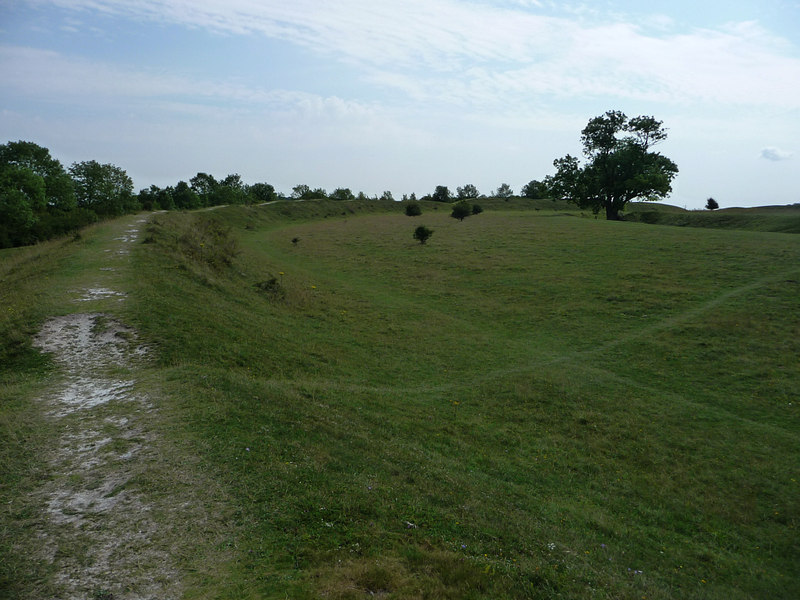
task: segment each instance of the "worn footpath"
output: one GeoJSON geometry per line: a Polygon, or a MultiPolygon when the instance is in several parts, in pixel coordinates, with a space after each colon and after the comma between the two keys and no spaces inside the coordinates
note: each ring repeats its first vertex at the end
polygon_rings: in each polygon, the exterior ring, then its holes
{"type": "Polygon", "coordinates": [[[32,539],[20,541],[20,552],[35,548],[29,558],[46,566],[47,579],[32,584],[31,598],[74,600],[168,600],[180,597],[184,590],[179,564],[188,552],[198,552],[204,543],[213,544],[226,529],[222,512],[207,492],[214,485],[200,480],[190,465],[175,469],[176,457],[165,455],[165,445],[158,435],[159,406],[136,377],[147,364],[149,351],[133,329],[111,314],[112,303],[125,303],[126,291],[112,287],[125,279],[118,276],[127,266],[129,252],[146,220],[138,216],[130,221],[126,231],[104,245],[102,264],[92,285],[74,291],[70,301],[79,311],[49,319],[34,340],[34,346],[51,355],[59,371],[49,389],[38,399],[47,418],[53,420],[57,435],[43,458],[51,475],[27,500],[39,515],[30,529],[32,539]]]}

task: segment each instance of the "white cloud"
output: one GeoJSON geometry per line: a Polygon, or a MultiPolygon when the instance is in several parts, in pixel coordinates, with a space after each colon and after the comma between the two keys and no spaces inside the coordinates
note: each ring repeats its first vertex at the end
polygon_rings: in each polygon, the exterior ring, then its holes
{"type": "Polygon", "coordinates": [[[4,88],[41,101],[67,106],[73,104],[81,106],[104,105],[118,108],[121,103],[130,108],[157,108],[183,112],[192,112],[214,106],[221,106],[227,111],[287,111],[299,113],[306,117],[335,119],[349,116],[368,117],[375,111],[369,104],[332,96],[324,96],[289,90],[259,88],[228,81],[195,79],[116,66],[99,61],[71,58],[52,51],[24,47],[0,46],[0,70],[4,75],[4,88]]]}
{"type": "Polygon", "coordinates": [[[767,147],[762,149],[760,155],[761,158],[771,161],[782,161],[790,159],[793,155],[791,152],[788,152],[775,147],[767,147]]]}
{"type": "MultiPolygon", "coordinates": [[[[635,24],[620,21],[539,15],[538,2],[507,2],[503,5],[449,0],[343,0],[335,3],[311,0],[51,0],[55,4],[75,10],[91,10],[119,16],[199,28],[230,35],[256,34],[302,46],[362,70],[364,78],[392,85],[418,99],[435,96],[464,105],[511,93],[513,100],[539,95],[606,97],[645,101],[766,106],[800,109],[800,62],[789,43],[750,23],[733,23],[716,30],[698,30],[682,33],[649,35],[635,24]]],[[[648,22],[669,25],[668,18],[656,14],[648,22]]]]}

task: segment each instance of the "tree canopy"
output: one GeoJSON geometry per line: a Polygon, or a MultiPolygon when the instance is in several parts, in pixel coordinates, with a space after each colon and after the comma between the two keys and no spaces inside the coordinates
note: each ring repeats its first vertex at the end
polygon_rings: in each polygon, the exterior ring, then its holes
{"type": "Polygon", "coordinates": [[[508,183],[502,183],[497,189],[494,193],[494,197],[501,198],[507,199],[513,196],[513,190],[508,183]]]}
{"type": "Polygon", "coordinates": [[[544,182],[536,180],[532,180],[522,188],[521,192],[522,196],[533,199],[543,199],[549,197],[549,192],[547,184],[544,182]]]}
{"type": "Polygon", "coordinates": [[[666,139],[667,135],[662,123],[649,116],[639,116],[629,119],[624,113],[617,111],[607,111],[604,115],[592,118],[580,134],[586,163],[581,167],[577,158],[570,155],[555,160],[556,174],[548,179],[548,186],[554,196],[574,203],[581,208],[590,208],[596,213],[604,209],[608,220],[619,220],[621,212],[627,203],[635,199],[654,201],[662,199],[672,191],[671,183],[679,169],[673,161],[659,153],[650,151],[651,147],[666,139]]]}
{"type": "Polygon", "coordinates": [[[476,186],[472,184],[467,184],[463,187],[457,187],[457,197],[459,200],[474,199],[479,197],[479,192],[476,186]]]}
{"type": "Polygon", "coordinates": [[[79,207],[90,209],[100,215],[114,216],[124,214],[134,209],[134,205],[138,204],[133,194],[133,182],[124,170],[112,164],[101,164],[96,161],[92,160],[73,164],[70,169],[74,185],[77,202],[79,207]]]}
{"type": "Polygon", "coordinates": [[[31,142],[17,141],[0,145],[0,248],[28,244],[70,231],[96,220],[95,214],[77,209],[73,181],[60,162],[52,157],[48,149],[31,142]]]}
{"type": "Polygon", "coordinates": [[[429,199],[439,202],[444,202],[449,203],[452,199],[452,195],[448,187],[441,185],[437,185],[434,192],[429,199]]]}

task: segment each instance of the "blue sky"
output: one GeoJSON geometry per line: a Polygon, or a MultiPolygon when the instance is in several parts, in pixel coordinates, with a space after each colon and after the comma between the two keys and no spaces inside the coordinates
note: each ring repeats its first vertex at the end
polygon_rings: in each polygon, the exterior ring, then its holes
{"type": "Polygon", "coordinates": [[[373,195],[390,189],[396,197],[473,183],[484,194],[507,182],[515,189],[553,172],[552,160],[568,153],[580,154],[580,131],[589,119],[611,109],[662,119],[670,137],[658,148],[681,168],[669,203],[700,209],[711,195],[724,207],[800,203],[800,0],[555,2],[546,0],[104,0],[0,0],[0,142],[21,139],[43,144],[65,164],[90,159],[117,164],[131,174],[137,188],[169,185],[203,170],[220,178],[237,171],[248,183],[267,181],[286,193],[300,183],[329,190],[344,186],[373,195]]]}

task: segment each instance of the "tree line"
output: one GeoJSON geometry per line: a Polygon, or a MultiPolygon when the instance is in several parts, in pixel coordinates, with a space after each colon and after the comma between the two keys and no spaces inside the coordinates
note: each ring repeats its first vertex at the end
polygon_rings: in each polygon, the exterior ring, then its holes
{"type": "MultiPolygon", "coordinates": [[[[75,162],[68,168],[50,154],[50,150],[30,141],[16,141],[0,145],[0,248],[26,245],[71,233],[100,220],[146,210],[188,210],[231,204],[259,204],[280,200],[328,199],[341,201],[356,200],[396,200],[390,191],[384,191],[382,195],[370,197],[362,192],[354,193],[348,188],[338,188],[330,193],[321,188],[313,189],[303,184],[295,186],[288,197],[279,192],[269,183],[246,184],[238,174],[230,174],[220,180],[207,173],[199,172],[188,181],[180,181],[173,186],[160,187],[152,185],[135,193],[132,180],[122,168],[112,164],[102,164],[94,160],[75,162]]],[[[434,192],[418,199],[444,202],[483,197],[474,185],[467,184],[454,195],[446,186],[437,186],[434,192]]],[[[508,184],[502,184],[495,193],[500,198],[514,195],[508,184]]],[[[403,200],[417,200],[416,194],[403,195],[403,200]]]]}
{"type": "MultiPolygon", "coordinates": [[[[30,244],[75,231],[100,219],[146,210],[183,210],[231,204],[259,204],[283,199],[298,200],[327,199],[344,201],[374,199],[395,200],[391,192],[370,198],[362,192],[355,194],[348,188],[338,188],[329,194],[322,188],[313,189],[303,184],[295,186],[288,199],[268,183],[245,184],[237,173],[219,180],[207,173],[199,173],[190,179],[164,188],[153,185],[134,194],[132,181],[123,168],[93,160],[74,163],[67,169],[43,147],[27,140],[0,144],[0,248],[30,244]]],[[[661,200],[671,192],[671,182],[679,170],[674,162],[650,148],[667,138],[662,122],[646,115],[630,118],[618,111],[610,111],[591,119],[581,133],[585,163],[570,155],[554,160],[556,174],[532,181],[521,188],[520,196],[536,199],[547,198],[566,200],[596,213],[603,210],[609,220],[618,220],[626,204],[635,199],[661,200]]],[[[438,185],[432,193],[418,198],[414,194],[402,196],[404,201],[424,200],[450,203],[484,197],[472,183],[452,191],[446,186],[438,185]]],[[[515,192],[504,182],[488,197],[511,198],[515,192]]]]}

